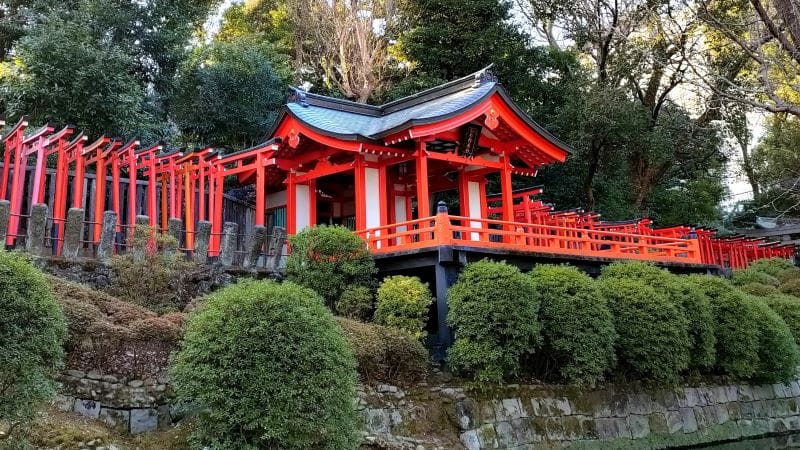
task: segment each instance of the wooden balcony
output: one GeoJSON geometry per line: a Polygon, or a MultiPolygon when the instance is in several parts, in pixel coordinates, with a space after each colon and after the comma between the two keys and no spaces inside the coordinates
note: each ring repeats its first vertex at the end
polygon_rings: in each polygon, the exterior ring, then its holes
{"type": "Polygon", "coordinates": [[[436,216],[373,228],[357,232],[367,243],[371,251],[377,255],[426,249],[442,246],[461,246],[473,248],[561,255],[586,258],[627,259],[666,263],[701,264],[702,260],[698,240],[636,234],[503,221],[499,220],[470,218],[440,213],[436,216]]]}

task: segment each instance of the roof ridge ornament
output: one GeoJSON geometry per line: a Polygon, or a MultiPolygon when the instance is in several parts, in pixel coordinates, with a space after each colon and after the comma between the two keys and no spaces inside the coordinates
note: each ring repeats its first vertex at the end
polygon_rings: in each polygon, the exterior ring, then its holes
{"type": "Polygon", "coordinates": [[[307,92],[297,87],[290,87],[290,94],[288,98],[288,102],[297,103],[304,107],[310,106],[308,105],[306,93],[307,92]]]}
{"type": "Polygon", "coordinates": [[[485,82],[497,82],[498,80],[496,76],[492,70],[493,64],[490,65],[479,71],[474,74],[474,81],[472,87],[477,88],[485,82]]]}

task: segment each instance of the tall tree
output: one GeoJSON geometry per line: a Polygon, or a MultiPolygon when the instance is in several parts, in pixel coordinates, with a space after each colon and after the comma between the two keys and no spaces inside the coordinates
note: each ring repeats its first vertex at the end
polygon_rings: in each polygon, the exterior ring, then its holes
{"type": "Polygon", "coordinates": [[[215,42],[199,48],[181,71],[178,79],[176,100],[173,107],[175,119],[183,134],[186,143],[219,147],[236,148],[248,147],[260,142],[286,97],[286,79],[290,75],[289,61],[273,49],[270,44],[250,38],[241,37],[229,42],[215,42]]]}

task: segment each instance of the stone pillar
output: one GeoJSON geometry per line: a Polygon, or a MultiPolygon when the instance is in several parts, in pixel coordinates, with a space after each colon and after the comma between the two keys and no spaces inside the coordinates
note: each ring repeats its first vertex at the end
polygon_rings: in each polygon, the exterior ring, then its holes
{"type": "Polygon", "coordinates": [[[80,250],[83,244],[84,230],[84,223],[85,213],[83,208],[70,208],[67,214],[62,250],[62,254],[67,260],[72,261],[76,260],[80,255],[80,250]]]}
{"type": "Polygon", "coordinates": [[[211,233],[211,223],[208,221],[198,221],[194,237],[195,245],[193,255],[193,261],[199,264],[206,264],[208,259],[209,242],[211,233]]]}
{"type": "Polygon", "coordinates": [[[145,215],[137,215],[135,219],[135,225],[130,236],[131,240],[128,249],[131,253],[134,259],[142,261],[146,255],[147,247],[153,240],[153,231],[150,227],[149,217],[145,215]]]}
{"type": "Polygon", "coordinates": [[[257,264],[266,240],[266,227],[262,226],[255,226],[253,230],[253,234],[248,248],[248,252],[245,257],[244,266],[248,268],[254,268],[257,264]]]}
{"type": "Polygon", "coordinates": [[[225,267],[229,267],[233,265],[237,242],[238,224],[233,222],[224,222],[223,233],[220,246],[220,251],[219,256],[221,265],[225,267]]]}
{"type": "Polygon", "coordinates": [[[28,221],[28,225],[26,241],[26,251],[35,256],[42,256],[47,226],[48,205],[44,204],[35,204],[31,209],[31,213],[28,221]]]}
{"type": "Polygon", "coordinates": [[[8,226],[10,215],[10,202],[7,200],[0,200],[0,249],[4,249],[7,236],[8,226]]]}
{"type": "Polygon", "coordinates": [[[183,229],[183,223],[181,219],[177,218],[169,218],[168,223],[167,234],[172,237],[176,239],[178,243],[178,247],[180,247],[181,240],[183,229]]]}
{"type": "Polygon", "coordinates": [[[276,273],[280,270],[281,264],[281,259],[283,255],[283,250],[286,240],[286,232],[284,228],[280,227],[274,227],[270,240],[267,254],[266,265],[267,270],[276,273]]]}
{"type": "Polygon", "coordinates": [[[96,252],[96,258],[102,262],[108,261],[111,256],[112,256],[114,247],[114,240],[116,233],[116,226],[117,214],[113,211],[105,211],[103,215],[100,239],[96,252]]]}

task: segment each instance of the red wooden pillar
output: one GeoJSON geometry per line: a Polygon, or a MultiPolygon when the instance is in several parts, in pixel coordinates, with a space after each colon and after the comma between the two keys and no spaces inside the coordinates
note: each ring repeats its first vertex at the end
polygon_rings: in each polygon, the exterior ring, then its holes
{"type": "Polygon", "coordinates": [[[33,190],[30,197],[32,201],[30,207],[32,208],[34,204],[44,202],[44,189],[46,174],[46,161],[47,159],[45,153],[46,149],[44,145],[44,137],[38,139],[34,145],[36,156],[36,161],[34,169],[33,190]]]}
{"type": "Polygon", "coordinates": [[[173,161],[170,159],[168,169],[169,185],[168,183],[169,191],[170,204],[169,215],[170,218],[178,218],[177,205],[178,202],[177,197],[176,181],[175,174],[176,169],[173,161]]]}
{"type": "Polygon", "coordinates": [[[503,163],[503,167],[500,173],[501,190],[502,212],[502,220],[510,222],[514,220],[513,203],[513,192],[509,158],[508,154],[504,152],[501,158],[503,163]]]}
{"type": "Polygon", "coordinates": [[[206,178],[207,174],[205,161],[201,158],[198,165],[198,173],[197,177],[198,189],[198,198],[197,202],[198,220],[207,220],[206,211],[206,178]]]}
{"type": "Polygon", "coordinates": [[[129,217],[129,224],[132,228],[136,224],[137,192],[138,171],[137,158],[134,150],[129,150],[128,172],[129,176],[128,203],[129,217]]]}
{"type": "Polygon", "coordinates": [[[418,219],[426,218],[431,216],[428,183],[428,158],[424,141],[418,141],[418,147],[416,157],[416,176],[417,198],[417,205],[418,219]]]}
{"type": "Polygon", "coordinates": [[[168,174],[163,174],[161,178],[161,226],[162,230],[166,233],[168,226],[168,218],[172,218],[168,203],[168,193],[169,189],[168,184],[168,174]]]}
{"type": "Polygon", "coordinates": [[[355,160],[354,172],[355,186],[355,226],[356,230],[366,230],[366,186],[365,179],[366,175],[365,168],[365,163],[362,155],[356,155],[355,160]]]}
{"type": "Polygon", "coordinates": [[[17,138],[7,138],[5,142],[5,148],[2,172],[2,176],[0,178],[0,199],[6,199],[8,181],[11,164],[11,155],[17,151],[17,138]]]}
{"type": "Polygon", "coordinates": [[[15,242],[19,224],[19,215],[21,214],[23,190],[24,186],[27,162],[23,156],[24,148],[22,145],[17,145],[14,154],[13,171],[10,195],[10,215],[7,236],[7,243],[12,246],[15,242]]]}
{"type": "Polygon", "coordinates": [[[224,178],[221,174],[223,168],[217,167],[214,172],[213,181],[213,196],[212,229],[210,251],[212,256],[219,256],[221,238],[223,223],[223,192],[224,178]]]}
{"type": "Polygon", "coordinates": [[[256,196],[255,219],[255,225],[262,226],[265,224],[265,207],[266,209],[265,192],[266,186],[264,160],[264,155],[259,154],[256,160],[256,196]]]}
{"type": "Polygon", "coordinates": [[[157,188],[157,179],[155,167],[155,152],[151,152],[148,157],[148,213],[150,220],[150,226],[154,228],[157,226],[157,208],[156,204],[157,188]]]}
{"type": "Polygon", "coordinates": [[[93,240],[96,244],[99,242],[101,233],[103,216],[105,208],[106,190],[106,162],[102,154],[102,151],[98,150],[98,154],[96,164],[96,185],[95,194],[94,217],[94,225],[93,240]]]}
{"type": "Polygon", "coordinates": [[[316,226],[317,222],[317,201],[316,182],[315,178],[307,182],[309,193],[309,226],[316,226]]]}
{"type": "Polygon", "coordinates": [[[56,155],[57,159],[54,185],[55,185],[53,212],[53,223],[57,230],[58,239],[56,242],[56,254],[60,256],[63,243],[63,235],[65,227],[66,203],[66,198],[68,181],[67,158],[65,150],[65,140],[59,140],[57,146],[57,151],[56,155]]]}
{"type": "Polygon", "coordinates": [[[286,181],[287,189],[287,199],[286,212],[287,216],[286,220],[287,224],[287,235],[294,235],[296,232],[296,209],[297,205],[296,196],[296,191],[295,174],[290,171],[287,175],[286,181]]]}
{"type": "Polygon", "coordinates": [[[194,249],[194,225],[195,221],[194,214],[194,188],[192,162],[189,162],[184,174],[184,194],[185,216],[185,222],[184,227],[186,231],[186,248],[190,249],[194,249]]]}
{"type": "Polygon", "coordinates": [[[116,231],[121,232],[121,218],[120,195],[120,178],[119,155],[112,150],[111,155],[112,159],[111,161],[112,183],[112,208],[117,217],[116,222],[116,231]]]}

